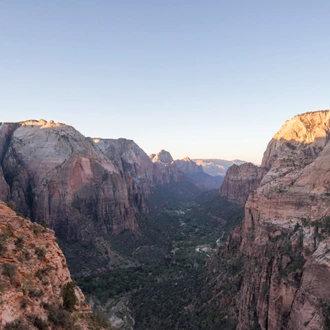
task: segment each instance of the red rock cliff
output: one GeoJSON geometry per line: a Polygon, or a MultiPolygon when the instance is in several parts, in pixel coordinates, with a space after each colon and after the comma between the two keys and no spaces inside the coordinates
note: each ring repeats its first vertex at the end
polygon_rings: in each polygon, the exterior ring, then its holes
{"type": "Polygon", "coordinates": [[[66,264],[66,260],[55,240],[54,232],[28,220],[18,216],[2,202],[0,202],[0,301],[0,328],[7,324],[10,329],[34,329],[36,325],[54,329],[68,329],[73,327],[74,323],[82,329],[89,329],[91,324],[91,310],[89,305],[85,302],[85,298],[79,287],[73,284],[70,274],[66,264]]]}
{"type": "Polygon", "coordinates": [[[262,164],[268,171],[261,181],[259,186],[250,194],[245,205],[245,216],[241,227],[237,228],[229,238],[225,252],[233,256],[239,253],[241,262],[240,274],[244,277],[238,293],[234,299],[238,313],[238,330],[258,329],[271,330],[330,329],[330,323],[330,179],[330,146],[329,142],[330,122],[330,111],[317,111],[296,116],[284,124],[270,142],[264,154],[262,164]]]}

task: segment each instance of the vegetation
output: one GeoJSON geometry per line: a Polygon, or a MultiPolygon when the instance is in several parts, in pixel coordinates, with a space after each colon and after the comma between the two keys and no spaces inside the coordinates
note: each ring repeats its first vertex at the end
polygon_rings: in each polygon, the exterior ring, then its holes
{"type": "MultiPolygon", "coordinates": [[[[109,299],[118,299],[128,295],[130,302],[129,307],[133,314],[136,323],[134,329],[235,329],[236,323],[228,319],[225,309],[220,307],[216,299],[212,299],[212,292],[214,288],[213,278],[205,266],[206,262],[215,251],[218,245],[224,243],[229,232],[240,223],[243,217],[243,208],[219,198],[217,190],[201,194],[199,190],[194,190],[188,194],[186,185],[164,186],[154,191],[148,202],[150,213],[137,221],[141,232],[137,234],[127,231],[115,237],[106,237],[114,250],[129,260],[134,260],[140,265],[123,268],[119,268],[98,274],[76,277],[77,283],[88,297],[92,297],[94,302],[99,303],[99,307],[106,306],[109,299]],[[196,249],[204,246],[204,250],[196,249]]],[[[242,261],[238,258],[233,258],[229,263],[227,268],[222,265],[227,272],[235,275],[232,282],[227,275],[223,290],[238,290],[242,281],[242,261]]],[[[70,269],[72,260],[68,259],[70,269]]]]}
{"type": "Polygon", "coordinates": [[[4,330],[24,330],[28,329],[26,323],[21,319],[17,319],[13,321],[8,323],[4,326],[4,330]]]}
{"type": "Polygon", "coordinates": [[[74,282],[69,282],[65,284],[62,290],[63,305],[64,309],[70,312],[74,311],[75,308],[74,307],[77,301],[77,300],[74,289],[76,285],[74,282]]]}
{"type": "Polygon", "coordinates": [[[2,274],[9,277],[10,281],[12,282],[15,277],[17,273],[17,266],[13,264],[8,263],[4,263],[2,266],[2,274]]]}

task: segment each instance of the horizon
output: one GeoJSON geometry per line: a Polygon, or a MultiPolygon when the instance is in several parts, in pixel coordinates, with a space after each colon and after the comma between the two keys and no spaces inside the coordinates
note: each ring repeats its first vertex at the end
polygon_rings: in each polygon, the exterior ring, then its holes
{"type": "Polygon", "coordinates": [[[298,114],[329,108],[328,92],[330,84],[327,78],[330,71],[327,57],[330,47],[326,42],[330,26],[327,15],[330,9],[330,3],[325,1],[314,3],[302,1],[267,3],[256,0],[248,2],[200,1],[183,1],[154,2],[143,0],[138,3],[130,1],[92,3],[88,1],[73,1],[69,3],[39,2],[27,3],[22,0],[0,4],[0,16],[2,27],[0,60],[2,64],[0,79],[2,106],[1,122],[15,122],[42,118],[71,125],[85,136],[105,138],[125,138],[135,141],[148,155],[165,148],[174,158],[242,160],[260,164],[268,143],[284,122],[298,114]]]}

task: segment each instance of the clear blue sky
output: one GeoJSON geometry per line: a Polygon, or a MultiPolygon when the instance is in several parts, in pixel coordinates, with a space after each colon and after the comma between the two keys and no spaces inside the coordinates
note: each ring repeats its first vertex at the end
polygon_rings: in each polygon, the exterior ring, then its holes
{"type": "Polygon", "coordinates": [[[1,111],[0,122],[42,118],[72,125],[86,136],[132,139],[149,154],[166,148],[175,157],[241,159],[259,163],[268,142],[284,122],[299,113],[330,108],[330,36],[330,1],[291,0],[279,1],[165,0],[61,0],[57,1],[33,0],[1,0],[0,5],[0,87],[1,111]]]}

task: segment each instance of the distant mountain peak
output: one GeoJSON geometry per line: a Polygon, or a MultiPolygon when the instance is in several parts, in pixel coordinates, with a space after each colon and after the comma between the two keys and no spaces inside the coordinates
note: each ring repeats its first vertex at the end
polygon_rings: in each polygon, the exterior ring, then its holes
{"type": "Polygon", "coordinates": [[[160,162],[168,164],[172,162],[173,160],[173,159],[170,153],[167,151],[163,149],[158,153],[158,154],[153,157],[152,161],[155,162],[160,162]]]}

